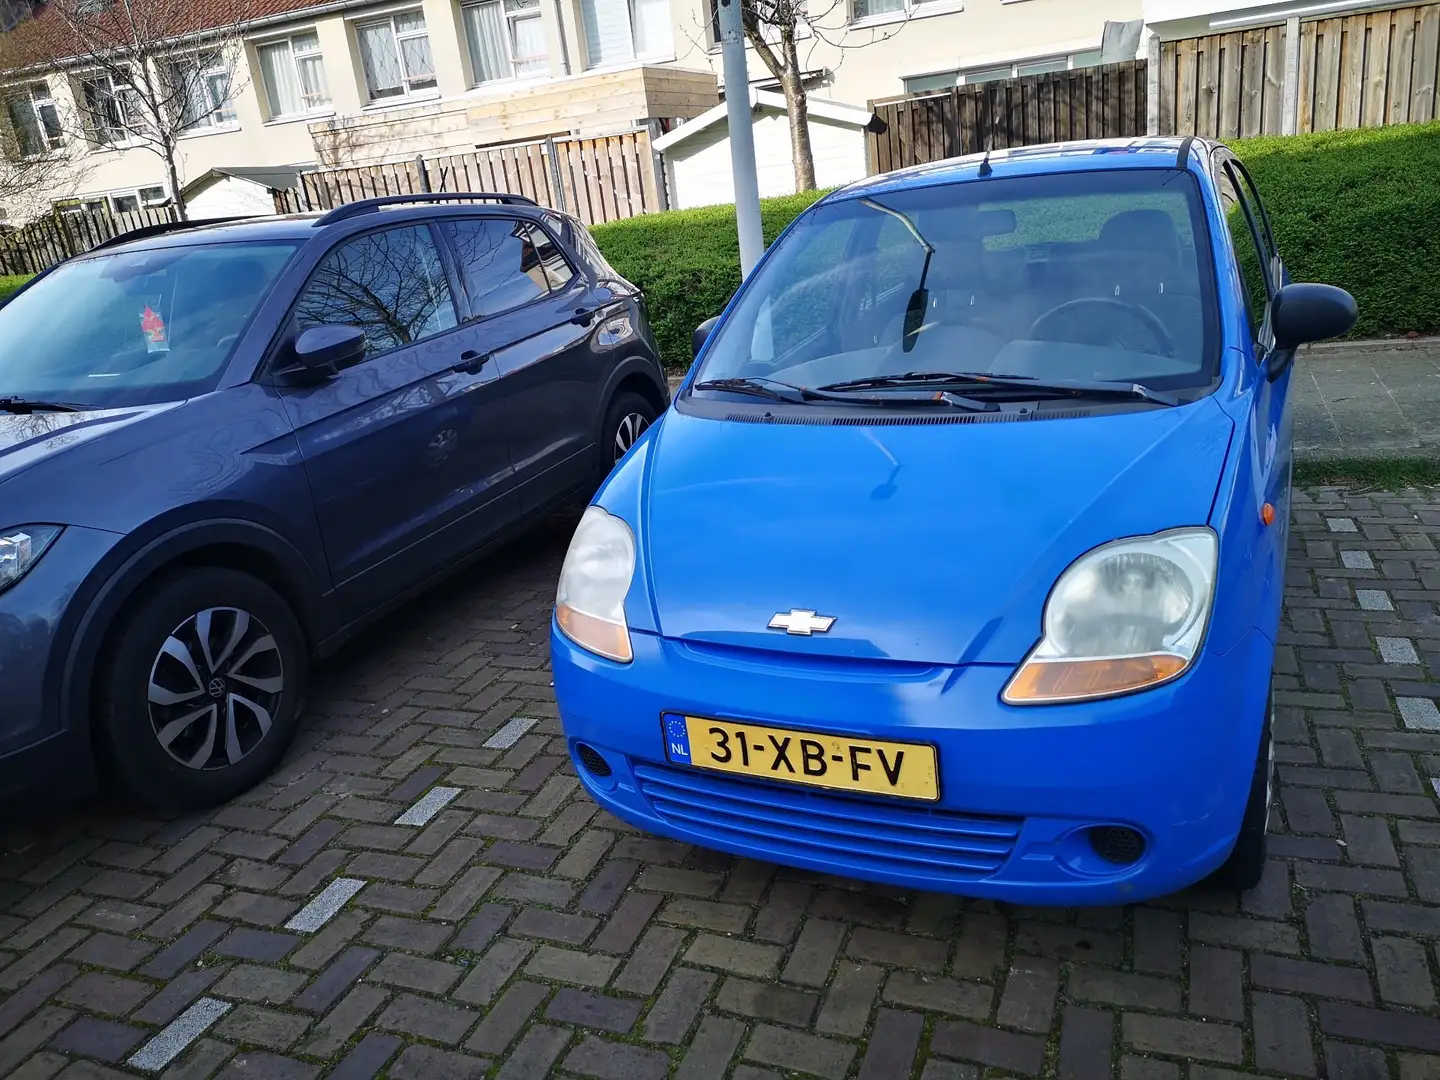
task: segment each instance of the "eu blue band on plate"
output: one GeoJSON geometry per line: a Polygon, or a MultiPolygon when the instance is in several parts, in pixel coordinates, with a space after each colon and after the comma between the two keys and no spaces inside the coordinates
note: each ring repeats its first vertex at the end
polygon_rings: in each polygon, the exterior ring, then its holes
{"type": "Polygon", "coordinates": [[[673,761],[689,764],[691,760],[688,731],[684,717],[675,715],[668,715],[665,719],[665,733],[668,757],[673,761]]]}

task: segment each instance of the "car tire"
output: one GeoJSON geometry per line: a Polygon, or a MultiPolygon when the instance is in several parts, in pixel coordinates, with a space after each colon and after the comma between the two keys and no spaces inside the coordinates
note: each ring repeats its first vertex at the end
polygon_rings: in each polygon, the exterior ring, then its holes
{"type": "Polygon", "coordinates": [[[254,786],[277,765],[297,730],[308,678],[309,656],[304,634],[291,608],[273,589],[255,577],[221,567],[186,568],[157,582],[122,616],[110,638],[113,643],[99,674],[102,754],[115,782],[127,794],[156,809],[173,812],[203,808],[225,802],[254,786]]]}
{"type": "Polygon", "coordinates": [[[1232,853],[1216,874],[1217,882],[1240,891],[1252,890],[1259,884],[1266,866],[1268,828],[1274,795],[1275,747],[1273,732],[1273,703],[1267,702],[1267,711],[1251,787],[1236,843],[1232,853]]]}
{"type": "Polygon", "coordinates": [[[617,395],[610,404],[602,431],[600,470],[600,479],[604,479],[639,437],[654,421],[657,415],[654,406],[642,395],[629,391],[625,391],[617,395]]]}

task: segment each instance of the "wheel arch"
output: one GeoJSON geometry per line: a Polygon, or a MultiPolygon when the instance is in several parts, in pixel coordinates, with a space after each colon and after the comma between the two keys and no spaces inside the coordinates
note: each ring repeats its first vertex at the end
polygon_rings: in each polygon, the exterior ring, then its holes
{"type": "Polygon", "coordinates": [[[657,417],[665,410],[669,403],[668,385],[657,374],[657,365],[651,359],[635,356],[627,359],[616,365],[605,385],[599,400],[599,407],[595,421],[595,442],[599,445],[604,437],[604,425],[611,405],[618,395],[625,392],[635,392],[647,400],[655,409],[657,417]]]}

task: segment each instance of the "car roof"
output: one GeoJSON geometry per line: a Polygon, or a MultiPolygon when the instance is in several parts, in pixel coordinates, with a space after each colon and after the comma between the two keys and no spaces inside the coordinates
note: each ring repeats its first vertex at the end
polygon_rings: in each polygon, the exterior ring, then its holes
{"type": "Polygon", "coordinates": [[[131,240],[122,235],[92,252],[105,254],[193,246],[204,244],[287,240],[303,242],[340,232],[358,231],[366,226],[386,221],[401,221],[470,214],[481,208],[488,214],[534,216],[538,213],[555,213],[534,205],[492,203],[437,203],[415,202],[376,207],[322,226],[321,220],[329,211],[223,219],[198,220],[161,227],[148,236],[143,229],[131,240]]]}
{"type": "Polygon", "coordinates": [[[1015,177],[1054,173],[1111,170],[1119,168],[1166,168],[1187,167],[1198,160],[1201,168],[1207,168],[1208,152],[1216,144],[1191,136],[1140,137],[1074,141],[995,150],[922,164],[867,178],[833,192],[825,201],[871,196],[980,178],[980,166],[988,159],[992,178],[1015,177]]]}

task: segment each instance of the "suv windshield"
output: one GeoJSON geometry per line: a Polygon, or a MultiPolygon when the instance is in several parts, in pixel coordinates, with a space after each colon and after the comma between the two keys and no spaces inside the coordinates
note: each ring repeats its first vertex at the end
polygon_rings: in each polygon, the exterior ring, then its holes
{"type": "Polygon", "coordinates": [[[1051,382],[1141,383],[1150,388],[1176,390],[1208,386],[1218,367],[1214,293],[1199,186],[1188,172],[1162,169],[1125,169],[971,181],[893,191],[817,205],[787,234],[751,281],[710,347],[695,384],[727,379],[769,380],[809,389],[914,372],[990,373],[1051,382]]]}
{"type": "Polygon", "coordinates": [[[161,248],[101,255],[63,265],[0,307],[0,340],[8,344],[0,353],[0,397],[63,403],[84,408],[103,408],[177,400],[212,390],[250,318],[297,247],[294,243],[256,242],[161,248]]]}

